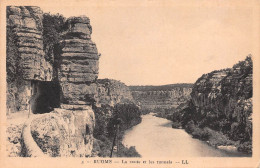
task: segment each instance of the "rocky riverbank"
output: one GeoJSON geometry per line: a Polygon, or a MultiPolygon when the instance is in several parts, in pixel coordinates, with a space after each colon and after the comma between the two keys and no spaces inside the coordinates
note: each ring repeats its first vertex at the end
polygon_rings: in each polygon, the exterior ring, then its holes
{"type": "Polygon", "coordinates": [[[175,127],[181,125],[188,133],[192,134],[194,138],[197,138],[205,141],[209,141],[209,144],[216,146],[227,146],[231,145],[236,146],[239,151],[250,153],[252,152],[252,68],[253,66],[251,56],[248,56],[245,60],[238,63],[231,68],[210,72],[212,73],[205,74],[200,77],[193,86],[191,94],[191,98],[189,102],[185,104],[171,116],[175,127]]]}

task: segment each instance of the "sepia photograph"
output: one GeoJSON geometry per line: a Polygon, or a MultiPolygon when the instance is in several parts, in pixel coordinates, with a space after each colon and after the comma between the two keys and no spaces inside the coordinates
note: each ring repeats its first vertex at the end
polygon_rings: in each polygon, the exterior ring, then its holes
{"type": "MultiPolygon", "coordinates": [[[[203,167],[260,167],[259,142],[259,67],[260,26],[259,17],[260,2],[252,0],[247,3],[243,1],[163,1],[146,0],[140,1],[113,0],[109,1],[53,1],[40,2],[26,1],[6,1],[1,6],[1,61],[3,69],[1,80],[1,124],[1,159],[13,160],[9,167],[20,166],[15,160],[25,161],[25,167],[31,167],[38,162],[25,160],[30,158],[45,164],[40,164],[35,167],[49,167],[47,160],[51,159],[49,163],[61,160],[60,167],[73,166],[93,167],[98,166],[109,167],[165,167],[169,168],[198,166],[203,167]],[[70,159],[75,159],[76,165],[69,161],[70,159]]],[[[0,166],[7,167],[6,163],[0,166]]]]}

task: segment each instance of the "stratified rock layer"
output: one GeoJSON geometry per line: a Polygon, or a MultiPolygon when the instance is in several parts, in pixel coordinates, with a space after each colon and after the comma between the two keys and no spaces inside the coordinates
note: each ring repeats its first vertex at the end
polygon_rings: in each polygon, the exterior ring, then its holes
{"type": "Polygon", "coordinates": [[[144,109],[154,110],[156,108],[161,108],[165,109],[174,108],[183,103],[189,100],[191,91],[192,89],[190,84],[172,84],[174,85],[156,86],[130,86],[130,87],[134,100],[144,109]]]}
{"type": "Polygon", "coordinates": [[[51,81],[52,77],[53,68],[51,64],[45,60],[44,56],[42,34],[42,21],[43,13],[39,7],[23,6],[15,7],[17,6],[11,6],[7,8],[7,26],[14,35],[15,37],[16,46],[18,51],[19,58],[17,59],[22,77],[25,80],[30,80],[51,81]]]}
{"type": "Polygon", "coordinates": [[[110,79],[99,79],[97,82],[97,89],[95,97],[96,103],[97,106],[104,105],[108,105],[113,106],[118,103],[133,102],[135,102],[134,101],[129,88],[123,83],[119,81],[110,79]]]}
{"type": "Polygon", "coordinates": [[[10,113],[18,111],[29,110],[29,102],[31,98],[31,94],[33,89],[31,81],[52,81],[53,66],[46,60],[44,56],[45,54],[43,50],[43,40],[42,31],[43,27],[42,23],[43,13],[39,7],[27,6],[8,6],[6,11],[7,15],[7,76],[8,87],[7,98],[7,109],[8,113],[10,113]]]}
{"type": "Polygon", "coordinates": [[[253,89],[252,84],[252,72],[253,65],[251,56],[248,56],[245,60],[238,63],[231,68],[222,70],[214,71],[210,73],[202,75],[196,82],[193,87],[191,94],[191,101],[188,106],[183,112],[183,118],[182,122],[186,123],[192,121],[201,128],[208,127],[214,130],[222,132],[232,140],[240,142],[239,150],[248,152],[250,153],[252,145],[252,93],[253,89]]]}
{"type": "MultiPolygon", "coordinates": [[[[96,92],[96,79],[98,78],[99,60],[100,55],[97,50],[96,44],[91,41],[91,36],[92,30],[90,24],[89,18],[83,16],[79,17],[72,17],[67,20],[68,26],[67,32],[65,33],[61,42],[62,49],[58,78],[61,89],[62,102],[59,119],[61,116],[68,126],[67,131],[65,128],[64,132],[66,136],[64,138],[59,135],[52,135],[60,140],[59,146],[60,150],[59,155],[64,156],[90,156],[91,154],[94,139],[93,134],[95,119],[91,106],[94,102],[93,96],[96,92]]],[[[65,125],[61,123],[60,125],[65,125]]]]}
{"type": "Polygon", "coordinates": [[[93,95],[96,90],[96,86],[93,84],[96,80],[98,76],[99,63],[99,59],[100,55],[97,50],[96,45],[91,40],[92,27],[91,29],[89,18],[84,16],[80,17],[72,17],[67,20],[69,27],[67,32],[64,36],[64,40],[61,42],[63,45],[61,59],[61,64],[59,72],[59,79],[62,89],[63,93],[63,97],[64,103],[69,104],[92,104],[88,100],[88,95],[93,95]]]}
{"type": "MultiPolygon", "coordinates": [[[[7,9],[7,73],[8,71],[7,86],[7,114],[25,110],[30,117],[26,125],[22,131],[26,136],[22,138],[26,144],[27,152],[28,156],[40,156],[38,151],[42,151],[50,156],[90,156],[93,145],[93,132],[95,120],[94,113],[90,105],[94,102],[93,95],[97,94],[97,84],[95,83],[98,76],[99,55],[95,44],[91,40],[92,27],[91,29],[89,18],[84,16],[76,17],[72,17],[67,20],[67,26],[59,35],[62,39],[59,44],[49,44],[53,49],[53,53],[47,53],[49,51],[43,48],[43,33],[43,28],[58,33],[53,27],[48,27],[50,22],[47,20],[48,25],[43,24],[43,13],[39,7],[25,6],[9,6],[7,9]],[[44,113],[49,112],[55,108],[54,112],[42,115],[37,113],[44,113]],[[55,105],[51,105],[48,101],[55,101],[55,105]],[[36,141],[37,145],[32,145],[32,141],[36,141]],[[55,71],[55,77],[53,77],[53,68],[55,71]],[[60,56],[60,46],[62,51],[60,56]],[[41,149],[37,149],[38,144],[41,149]],[[48,56],[52,54],[53,58],[48,56]],[[48,106],[44,108],[40,107],[48,106]]],[[[9,152],[11,156],[16,155],[11,152],[19,154],[16,150],[20,148],[20,145],[7,148],[14,150],[9,152]]],[[[48,18],[57,17],[52,15],[47,14],[48,18]]],[[[45,33],[44,37],[50,35],[45,33]]],[[[10,145],[14,144],[12,139],[10,145]]]]}
{"type": "Polygon", "coordinates": [[[199,113],[208,115],[210,114],[214,114],[219,116],[223,115],[227,117],[230,117],[239,122],[243,120],[242,116],[246,118],[250,117],[252,110],[252,62],[251,57],[247,57],[247,59],[233,66],[233,68],[218,71],[214,71],[208,74],[203,75],[202,77],[198,79],[194,85],[192,90],[191,97],[192,102],[197,109],[199,113]]]}

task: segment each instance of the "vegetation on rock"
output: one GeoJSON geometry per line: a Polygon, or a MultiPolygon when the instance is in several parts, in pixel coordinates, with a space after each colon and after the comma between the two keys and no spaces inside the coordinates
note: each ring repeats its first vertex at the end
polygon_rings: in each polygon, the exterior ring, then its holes
{"type": "Polygon", "coordinates": [[[250,55],[245,60],[238,63],[231,68],[218,71],[214,71],[208,74],[205,74],[197,80],[193,87],[191,95],[191,100],[185,104],[174,113],[172,114],[171,119],[174,123],[173,128],[177,125],[181,124],[183,128],[195,138],[207,141],[213,146],[224,145],[235,145],[241,151],[248,153],[252,153],[252,123],[251,119],[252,111],[252,60],[250,55]]]}
{"type": "Polygon", "coordinates": [[[119,131],[117,132],[117,136],[120,142],[118,147],[119,149],[119,153],[115,153],[117,157],[138,157],[140,156],[137,152],[134,147],[130,147],[128,148],[124,146],[121,142],[122,139],[124,134],[124,131],[141,122],[141,113],[139,109],[135,104],[131,103],[125,103],[123,104],[117,104],[113,107],[108,105],[103,105],[100,107],[94,107],[96,121],[96,125],[94,131],[94,137],[96,138],[93,151],[95,154],[96,152],[98,156],[105,157],[109,157],[111,151],[113,139],[115,135],[117,129],[116,125],[119,124],[119,131]],[[120,123],[118,123],[118,119],[120,119],[120,123]]]}
{"type": "Polygon", "coordinates": [[[62,39],[62,32],[66,31],[67,27],[66,20],[66,18],[59,14],[55,14],[55,15],[48,13],[44,13],[43,16],[42,25],[43,23],[43,48],[45,52],[45,56],[46,60],[53,64],[55,59],[55,56],[58,56],[60,51],[59,47],[58,47],[60,42],[62,39]]]}

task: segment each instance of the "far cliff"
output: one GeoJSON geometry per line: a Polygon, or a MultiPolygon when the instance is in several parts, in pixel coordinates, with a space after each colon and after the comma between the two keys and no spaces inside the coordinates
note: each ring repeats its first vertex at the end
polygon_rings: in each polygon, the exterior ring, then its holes
{"type": "Polygon", "coordinates": [[[189,102],[183,105],[173,114],[172,119],[174,122],[173,127],[182,127],[195,138],[207,141],[210,144],[215,147],[231,145],[236,146],[238,150],[248,153],[252,153],[252,112],[253,106],[252,102],[253,92],[253,64],[251,55],[248,55],[245,60],[239,62],[231,68],[213,71],[203,75],[197,80],[193,86],[191,94],[191,98],[189,102]]]}
{"type": "Polygon", "coordinates": [[[192,84],[184,83],[180,84],[173,84],[157,86],[148,85],[144,86],[129,86],[130,89],[133,97],[136,103],[140,105],[142,109],[150,110],[161,109],[166,109],[175,108],[179,105],[186,102],[190,98],[190,94],[192,90],[192,84]]]}

